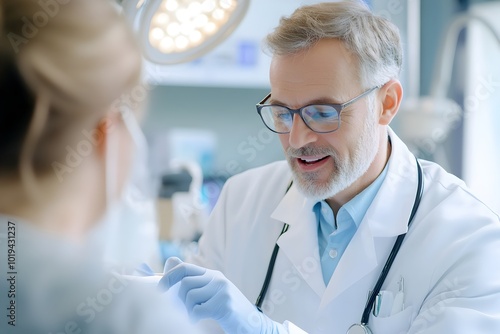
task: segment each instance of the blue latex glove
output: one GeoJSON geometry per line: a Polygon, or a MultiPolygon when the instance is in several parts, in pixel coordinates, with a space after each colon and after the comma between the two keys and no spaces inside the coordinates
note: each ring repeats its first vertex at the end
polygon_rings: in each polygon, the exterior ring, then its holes
{"type": "Polygon", "coordinates": [[[232,334],[236,333],[269,334],[288,333],[282,325],[274,322],[258,310],[221,272],[186,263],[177,258],[169,258],[166,263],[163,277],[158,284],[160,288],[168,289],[180,282],[179,297],[185,305],[191,320],[196,321],[206,318],[211,318],[218,322],[224,331],[232,334]]]}

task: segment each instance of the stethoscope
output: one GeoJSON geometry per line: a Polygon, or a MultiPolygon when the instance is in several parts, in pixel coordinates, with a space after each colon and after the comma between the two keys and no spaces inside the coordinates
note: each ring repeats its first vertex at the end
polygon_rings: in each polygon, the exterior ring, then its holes
{"type": "MultiPolygon", "coordinates": [[[[373,289],[370,293],[359,324],[354,324],[348,329],[347,334],[370,334],[372,333],[368,326],[369,316],[375,302],[376,297],[379,293],[381,288],[398,253],[406,234],[405,233],[398,236],[378,279],[373,289]]],[[[259,311],[261,311],[262,304],[268,289],[271,279],[275,264],[279,249],[279,245],[276,243],[270,260],[263,285],[255,304],[259,311]]],[[[414,202],[408,222],[408,230],[418,209],[422,197],[424,185],[422,168],[417,158],[416,160],[418,175],[418,185],[414,202]]],[[[289,225],[285,223],[278,239],[288,230],[289,225]]],[[[289,190],[293,183],[290,183],[285,193],[289,190]]]]}

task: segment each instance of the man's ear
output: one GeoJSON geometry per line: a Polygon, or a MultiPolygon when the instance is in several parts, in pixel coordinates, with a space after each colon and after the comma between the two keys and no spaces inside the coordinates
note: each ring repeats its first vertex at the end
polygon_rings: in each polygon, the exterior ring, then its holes
{"type": "Polygon", "coordinates": [[[397,80],[391,80],[379,89],[379,100],[381,104],[381,108],[379,120],[379,125],[389,125],[392,120],[398,112],[403,96],[403,89],[401,83],[397,80]]]}

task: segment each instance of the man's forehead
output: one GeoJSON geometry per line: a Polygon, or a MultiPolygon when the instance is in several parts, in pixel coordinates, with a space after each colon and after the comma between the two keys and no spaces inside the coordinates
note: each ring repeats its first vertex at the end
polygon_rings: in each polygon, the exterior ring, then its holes
{"type": "Polygon", "coordinates": [[[317,43],[313,47],[294,54],[275,56],[272,61],[270,71],[270,80],[274,99],[284,102],[301,104],[309,101],[300,98],[296,101],[289,101],[291,96],[303,96],[312,99],[329,97],[331,101],[343,101],[351,97],[353,92],[357,92],[360,88],[358,71],[352,59],[352,53],[347,50],[339,40],[328,39],[317,43]]]}
{"type": "Polygon", "coordinates": [[[327,39],[329,40],[323,40],[315,44],[311,47],[293,54],[283,55],[275,55],[272,60],[270,70],[271,77],[278,75],[290,77],[299,76],[304,78],[311,77],[321,78],[332,77],[358,77],[358,68],[356,59],[353,53],[348,50],[344,47],[343,43],[337,40],[327,39]]]}
{"type": "Polygon", "coordinates": [[[354,67],[357,67],[357,58],[356,54],[346,47],[346,45],[342,40],[331,38],[330,38],[320,40],[309,47],[293,53],[280,55],[278,54],[273,55],[272,62],[285,60],[292,63],[299,63],[307,59],[311,58],[311,52],[318,56],[322,55],[326,57],[331,56],[336,58],[341,57],[354,67]]]}

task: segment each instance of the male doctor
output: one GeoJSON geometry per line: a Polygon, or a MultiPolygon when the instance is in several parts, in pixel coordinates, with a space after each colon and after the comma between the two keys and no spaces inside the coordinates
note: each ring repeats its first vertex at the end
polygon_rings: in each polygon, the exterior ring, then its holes
{"type": "Polygon", "coordinates": [[[398,111],[404,91],[398,79],[403,59],[398,29],[385,19],[375,15],[359,1],[345,1],[319,4],[300,8],[287,18],[267,38],[267,45],[273,56],[270,71],[271,94],[256,106],[265,126],[278,134],[287,159],[242,173],[227,182],[199,245],[199,252],[189,264],[169,259],[161,284],[167,288],[179,283],[179,293],[192,319],[213,318],[228,333],[371,333],[375,334],[418,333],[500,333],[500,218],[470,192],[464,183],[434,163],[416,159],[389,126],[398,111]],[[395,240],[406,233],[398,251],[395,240]],[[394,256],[392,267],[387,261],[394,256]]]}

